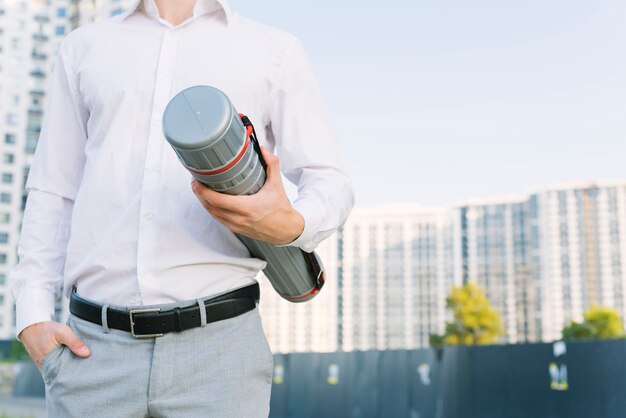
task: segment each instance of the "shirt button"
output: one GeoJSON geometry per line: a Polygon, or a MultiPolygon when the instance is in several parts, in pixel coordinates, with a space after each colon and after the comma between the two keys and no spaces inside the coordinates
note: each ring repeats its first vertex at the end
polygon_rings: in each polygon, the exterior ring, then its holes
{"type": "Polygon", "coordinates": [[[144,216],[145,219],[149,220],[153,219],[154,215],[151,213],[146,213],[144,216]]]}

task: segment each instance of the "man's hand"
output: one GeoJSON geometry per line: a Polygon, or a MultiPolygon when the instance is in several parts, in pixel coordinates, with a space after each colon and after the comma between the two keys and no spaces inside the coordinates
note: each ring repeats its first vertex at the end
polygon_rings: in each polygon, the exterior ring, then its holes
{"type": "Polygon", "coordinates": [[[90,354],[90,350],[75,334],[68,325],[55,322],[48,321],[31,325],[25,328],[20,334],[20,338],[30,356],[39,368],[46,355],[57,346],[61,344],[65,345],[72,350],[73,353],[81,357],[88,357],[90,354]]]}
{"type": "Polygon", "coordinates": [[[275,245],[287,244],[299,237],[304,228],[304,218],[291,205],[285,192],[281,177],[278,158],[261,146],[261,151],[264,159],[267,164],[266,181],[263,187],[256,194],[247,196],[234,196],[220,193],[211,190],[196,180],[192,180],[192,189],[203,206],[214,218],[234,232],[275,245]]]}

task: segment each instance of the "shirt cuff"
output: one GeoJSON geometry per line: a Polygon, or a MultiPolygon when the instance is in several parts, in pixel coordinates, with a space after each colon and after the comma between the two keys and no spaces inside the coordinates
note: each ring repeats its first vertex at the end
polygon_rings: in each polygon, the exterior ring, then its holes
{"type": "Polygon", "coordinates": [[[55,298],[53,293],[44,289],[31,288],[31,289],[26,288],[21,291],[16,301],[16,333],[19,341],[19,335],[23,329],[33,324],[53,320],[55,308],[55,298]]]}
{"type": "Polygon", "coordinates": [[[319,205],[306,199],[301,199],[294,202],[292,206],[295,210],[301,214],[304,219],[304,229],[300,236],[290,243],[281,246],[289,246],[298,247],[307,252],[313,252],[319,243],[314,242],[314,237],[316,233],[316,225],[319,225],[321,219],[321,213],[319,209],[319,205]]]}

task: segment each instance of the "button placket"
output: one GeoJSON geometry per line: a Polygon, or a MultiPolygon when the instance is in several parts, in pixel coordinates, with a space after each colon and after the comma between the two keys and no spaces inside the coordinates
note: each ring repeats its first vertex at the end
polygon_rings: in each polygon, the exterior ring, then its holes
{"type": "Polygon", "coordinates": [[[171,30],[164,31],[157,67],[150,128],[144,164],[139,224],[138,249],[137,254],[137,265],[142,267],[138,272],[139,286],[145,296],[145,290],[154,287],[147,283],[152,277],[152,260],[158,259],[157,246],[159,234],[157,221],[159,216],[160,204],[161,161],[164,143],[161,124],[162,114],[169,99],[173,81],[173,73],[176,56],[177,34],[171,30]]]}

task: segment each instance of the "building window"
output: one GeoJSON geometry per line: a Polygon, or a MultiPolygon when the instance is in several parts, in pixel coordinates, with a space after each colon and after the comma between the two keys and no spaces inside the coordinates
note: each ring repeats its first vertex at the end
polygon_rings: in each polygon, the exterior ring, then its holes
{"type": "Polygon", "coordinates": [[[1,307],[4,303],[4,299],[5,299],[3,294],[0,294],[0,305],[1,307]]]}
{"type": "Polygon", "coordinates": [[[18,120],[17,115],[13,113],[10,113],[6,115],[6,121],[7,125],[14,126],[15,126],[18,124],[18,120]]]}
{"type": "Polygon", "coordinates": [[[7,259],[7,255],[3,253],[0,253],[0,264],[6,264],[7,259]]]}
{"type": "Polygon", "coordinates": [[[0,286],[5,285],[6,281],[6,274],[4,273],[0,273],[0,286]]]}
{"type": "Polygon", "coordinates": [[[122,14],[124,11],[124,9],[122,8],[116,8],[111,12],[111,16],[114,16],[122,14]]]}
{"type": "Polygon", "coordinates": [[[14,134],[10,134],[9,133],[5,134],[5,141],[4,139],[5,144],[15,144],[16,142],[16,138],[14,134]]]}
{"type": "Polygon", "coordinates": [[[25,147],[25,152],[29,154],[33,154],[35,151],[38,142],[39,136],[39,132],[35,131],[30,131],[26,133],[28,134],[27,135],[25,147]]]}
{"type": "Polygon", "coordinates": [[[0,213],[0,223],[4,224],[8,224],[10,220],[10,214],[8,213],[0,213]]]}
{"type": "Polygon", "coordinates": [[[65,7],[59,7],[57,10],[57,17],[62,18],[66,17],[67,11],[65,7]]]}
{"type": "Polygon", "coordinates": [[[0,243],[8,243],[8,237],[9,237],[8,233],[4,232],[0,233],[0,243]]]}
{"type": "Polygon", "coordinates": [[[3,192],[1,193],[0,194],[0,203],[11,203],[11,197],[12,197],[10,193],[3,192]]]}
{"type": "Polygon", "coordinates": [[[2,173],[1,181],[5,184],[11,184],[13,181],[13,174],[9,173],[2,173]]]}
{"type": "Polygon", "coordinates": [[[13,164],[14,162],[14,154],[9,153],[5,153],[3,157],[3,162],[7,164],[13,164]]]}
{"type": "Polygon", "coordinates": [[[55,30],[55,34],[58,36],[63,36],[65,33],[65,28],[66,27],[58,25],[60,26],[56,26],[55,30]]]}

